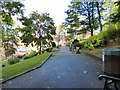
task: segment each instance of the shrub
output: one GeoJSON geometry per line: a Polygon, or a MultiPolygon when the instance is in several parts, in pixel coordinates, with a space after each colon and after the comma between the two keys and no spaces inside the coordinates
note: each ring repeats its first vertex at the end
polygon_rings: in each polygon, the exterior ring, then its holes
{"type": "Polygon", "coordinates": [[[88,40],[87,40],[86,44],[85,42],[86,48],[87,48],[91,50],[95,48],[94,47],[91,41],[91,39],[90,39],[88,40]]]}
{"type": "Polygon", "coordinates": [[[52,52],[52,49],[54,48],[47,48],[46,51],[48,52],[52,52]]]}
{"type": "Polygon", "coordinates": [[[24,60],[27,59],[31,58],[35,56],[37,56],[38,53],[35,51],[32,52],[28,55],[24,56],[24,60]]]}
{"type": "Polygon", "coordinates": [[[18,58],[22,59],[25,55],[25,54],[21,56],[18,56],[18,58]]]}
{"type": "Polygon", "coordinates": [[[97,35],[97,39],[98,38],[101,40],[100,45],[101,46],[105,45],[109,43],[109,33],[108,35],[107,31],[103,31],[101,32],[97,35]]]}
{"type": "Polygon", "coordinates": [[[56,47],[56,46],[55,42],[51,42],[53,48],[56,47]]]}
{"type": "Polygon", "coordinates": [[[32,58],[29,56],[24,56],[24,60],[27,59],[32,58]]]}
{"type": "Polygon", "coordinates": [[[69,47],[71,43],[72,42],[67,42],[66,45],[67,46],[69,47]]]}
{"type": "Polygon", "coordinates": [[[86,41],[82,41],[81,43],[80,41],[81,48],[84,48],[84,42],[86,41]]]}
{"type": "Polygon", "coordinates": [[[11,66],[11,64],[14,64],[20,61],[20,59],[16,57],[13,58],[9,59],[8,58],[8,62],[11,66]]]}
{"type": "Polygon", "coordinates": [[[94,35],[96,36],[92,36],[90,39],[91,43],[95,49],[96,46],[97,47],[101,46],[102,42],[102,39],[98,36],[94,35]]]}
{"type": "Polygon", "coordinates": [[[110,39],[111,40],[115,40],[115,39],[120,37],[120,29],[116,29],[115,27],[111,26],[107,29],[109,30],[103,31],[102,31],[97,35],[95,35],[91,37],[87,40],[82,43],[82,46],[83,44],[85,48],[93,49],[94,48],[102,46],[109,44],[110,39]]]}
{"type": "Polygon", "coordinates": [[[78,42],[77,42],[72,45],[75,47],[81,47],[81,44],[78,42]]]}

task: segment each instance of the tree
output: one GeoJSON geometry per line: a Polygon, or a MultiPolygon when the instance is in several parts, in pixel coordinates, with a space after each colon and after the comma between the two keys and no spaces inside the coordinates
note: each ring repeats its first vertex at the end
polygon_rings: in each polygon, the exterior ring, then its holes
{"type": "Polygon", "coordinates": [[[118,2],[114,2],[114,4],[116,8],[116,9],[112,15],[111,13],[111,18],[113,22],[118,23],[116,22],[120,22],[120,1],[116,1],[118,2]]]}
{"type": "Polygon", "coordinates": [[[19,16],[23,14],[23,9],[24,5],[22,3],[13,1],[10,2],[0,1],[1,17],[0,16],[1,20],[0,22],[2,29],[2,44],[6,51],[8,51],[9,54],[13,54],[15,51],[15,49],[13,47],[13,43],[17,43],[15,41],[15,35],[13,33],[15,29],[13,29],[14,21],[12,17],[12,16],[19,15],[19,16]]]}
{"type": "Polygon", "coordinates": [[[102,31],[101,14],[100,14],[103,9],[102,6],[103,5],[103,1],[101,5],[99,4],[99,2],[96,2],[97,12],[98,13],[98,21],[99,21],[99,25],[100,25],[100,31],[102,31]],[[101,7],[101,10],[100,10],[100,7],[101,7]],[[99,5],[100,5],[100,6],[99,5]]]}
{"type": "MultiPolygon", "coordinates": [[[[111,28],[111,24],[115,24],[115,27],[116,25],[119,29],[120,17],[119,19],[120,15],[119,17],[120,12],[119,14],[120,10],[120,1],[116,1],[116,2],[113,0],[106,0],[103,5],[103,8],[106,8],[104,12],[103,13],[104,21],[105,21],[104,25],[104,29],[110,28],[111,28]]],[[[110,29],[108,29],[108,30],[109,30],[110,29]]]]}
{"type": "Polygon", "coordinates": [[[0,1],[0,5],[1,11],[2,21],[6,23],[8,25],[12,25],[13,23],[13,21],[12,16],[19,15],[23,15],[24,8],[23,10],[24,5],[22,3],[13,1],[12,2],[8,2],[0,1]]]}
{"type": "Polygon", "coordinates": [[[68,16],[66,19],[66,22],[64,24],[67,28],[67,32],[71,34],[71,36],[75,38],[76,34],[77,31],[75,30],[79,29],[80,24],[79,17],[76,11],[76,8],[74,8],[75,4],[77,7],[79,4],[76,4],[72,3],[71,1],[71,5],[67,6],[70,8],[65,12],[68,16]]]}
{"type": "Polygon", "coordinates": [[[24,16],[20,19],[22,22],[22,23],[25,27],[21,29],[21,31],[23,34],[22,39],[21,37],[23,43],[24,42],[26,45],[27,46],[32,43],[34,43],[32,42],[36,43],[37,46],[39,50],[39,51],[41,55],[41,50],[42,46],[43,46],[47,45],[45,44],[50,45],[50,41],[51,43],[53,39],[51,35],[55,34],[55,28],[54,23],[52,18],[50,18],[49,14],[45,13],[44,13],[40,15],[37,11],[33,11],[29,16],[30,17],[24,17],[24,16]]]}
{"type": "Polygon", "coordinates": [[[117,10],[118,8],[115,4],[114,0],[106,0],[103,5],[102,8],[104,8],[104,12],[102,14],[104,18],[103,18],[105,22],[111,22],[112,18],[111,20],[111,15],[114,15],[112,14],[117,13],[117,10]]]}
{"type": "Polygon", "coordinates": [[[68,17],[66,19],[66,23],[68,27],[69,25],[69,30],[73,30],[70,28],[74,27],[70,24],[73,22],[75,22],[74,26],[78,27],[76,28],[79,29],[80,25],[83,25],[87,28],[85,29],[85,28],[81,30],[82,33],[84,29],[85,30],[87,30],[91,32],[91,36],[93,36],[93,30],[98,28],[98,23],[97,18],[99,18],[95,16],[97,16],[96,13],[97,9],[96,11],[96,3],[94,2],[71,2],[71,5],[70,3],[69,8],[66,13],[67,13],[68,17]],[[84,20],[80,20],[81,18],[79,17],[84,16],[85,17],[84,20]],[[76,15],[76,17],[71,16],[73,15],[76,15]],[[75,21],[76,20],[78,21],[75,21]]]}

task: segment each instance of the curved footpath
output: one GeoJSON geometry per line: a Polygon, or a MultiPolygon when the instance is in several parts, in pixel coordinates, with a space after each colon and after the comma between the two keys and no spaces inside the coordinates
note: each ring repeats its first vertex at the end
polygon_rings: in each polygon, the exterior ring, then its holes
{"type": "Polygon", "coordinates": [[[99,60],[96,60],[90,57],[86,56],[82,54],[73,54],[70,52],[68,47],[61,47],[59,51],[54,54],[53,55],[53,56],[49,58],[47,62],[41,67],[37,69],[25,74],[13,79],[8,81],[4,83],[3,82],[2,88],[103,88],[104,82],[103,84],[103,80],[101,81],[98,80],[98,76],[102,73],[101,66],[99,60]]]}

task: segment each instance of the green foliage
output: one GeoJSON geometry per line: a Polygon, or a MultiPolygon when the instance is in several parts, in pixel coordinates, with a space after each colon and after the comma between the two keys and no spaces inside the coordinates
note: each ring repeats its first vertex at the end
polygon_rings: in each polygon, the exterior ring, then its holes
{"type": "Polygon", "coordinates": [[[114,40],[119,37],[120,37],[120,29],[114,28],[116,27],[112,25],[107,29],[109,30],[103,31],[102,31],[97,35],[91,37],[87,40],[82,43],[83,44],[85,48],[94,49],[94,48],[103,46],[109,44],[110,39],[111,40],[114,40]]]}
{"type": "Polygon", "coordinates": [[[2,67],[8,66],[9,65],[8,60],[9,59],[3,59],[0,63],[1,65],[2,63],[2,67]]]}
{"type": "Polygon", "coordinates": [[[41,66],[52,53],[50,53],[52,52],[40,55],[34,57],[20,62],[12,65],[6,66],[8,67],[3,67],[2,70],[2,76],[0,78],[3,78],[5,80],[20,74],[35,68],[41,66]]]}
{"type": "Polygon", "coordinates": [[[15,51],[15,47],[14,49],[13,44],[14,44],[18,43],[16,41],[16,31],[18,35],[18,33],[16,29],[13,29],[14,21],[12,17],[15,16],[19,15],[20,17],[23,13],[23,9],[24,5],[20,2],[13,1],[11,2],[7,2],[3,0],[1,1],[0,2],[0,13],[1,17],[0,15],[1,20],[0,21],[0,25],[1,25],[3,30],[2,31],[2,44],[5,49],[5,55],[8,56],[14,53],[15,51]]]}
{"type": "Polygon", "coordinates": [[[91,50],[92,49],[94,49],[94,47],[90,39],[86,40],[86,41],[82,43],[85,49],[86,48],[87,48],[91,50]]]}
{"type": "Polygon", "coordinates": [[[22,42],[26,44],[27,47],[30,43],[32,43],[34,39],[34,36],[30,34],[26,35],[25,33],[22,37],[23,41],[22,42]]]}
{"type": "Polygon", "coordinates": [[[65,26],[68,26],[66,27],[71,26],[67,29],[69,33],[70,34],[74,33],[74,35],[77,28],[78,30],[80,23],[77,12],[73,11],[71,11],[70,9],[66,11],[66,13],[68,16],[66,19],[65,26]]]}
{"type": "Polygon", "coordinates": [[[26,47],[27,46],[30,44],[35,43],[36,46],[37,44],[37,47],[41,54],[42,49],[41,51],[42,47],[44,47],[46,45],[52,46],[51,43],[53,40],[52,34],[53,36],[55,33],[55,29],[57,28],[55,28],[53,19],[50,17],[48,13],[44,13],[40,14],[36,11],[34,11],[28,16],[30,17],[25,17],[23,16],[20,20],[25,27],[21,28],[20,30],[22,33],[23,34],[21,38],[23,43],[25,43],[26,47]]]}
{"type": "Polygon", "coordinates": [[[16,50],[11,44],[6,44],[8,43],[4,44],[4,45],[8,45],[8,47],[4,46],[5,48],[5,55],[8,56],[13,55],[11,54],[15,53],[15,49],[16,50]]]}
{"type": "Polygon", "coordinates": [[[119,0],[114,3],[115,7],[115,8],[117,8],[118,9],[114,10],[114,12],[115,13],[111,14],[112,23],[113,21],[115,23],[120,22],[120,1],[119,0]]]}
{"type": "Polygon", "coordinates": [[[75,47],[81,47],[81,43],[77,42],[72,45],[75,47]]]}
{"type": "Polygon", "coordinates": [[[67,42],[66,45],[66,46],[70,47],[71,42],[67,42]]]}
{"type": "Polygon", "coordinates": [[[103,10],[102,8],[101,10],[103,3],[102,1],[98,2],[71,2],[68,9],[65,13],[67,14],[67,19],[66,17],[64,25],[67,27],[67,33],[72,34],[73,32],[75,36],[77,33],[77,35],[82,33],[82,34],[87,32],[91,32],[91,35],[93,35],[93,30],[96,30],[100,25],[100,29],[102,29],[101,20],[101,13],[103,10]],[[81,28],[79,27],[83,25],[83,26],[85,27],[81,28]],[[81,20],[81,16],[85,17],[86,18],[82,18],[81,20]]]}
{"type": "Polygon", "coordinates": [[[10,2],[0,1],[0,5],[1,11],[2,21],[6,23],[6,24],[11,26],[13,23],[12,16],[14,16],[18,14],[21,15],[19,14],[23,14],[23,9],[24,5],[22,3],[13,1],[14,2],[10,2]]]}
{"type": "Polygon", "coordinates": [[[52,52],[52,49],[54,48],[48,48],[44,51],[51,52],[52,52]]]}
{"type": "Polygon", "coordinates": [[[20,59],[16,57],[13,58],[9,59],[8,58],[8,62],[11,66],[11,64],[14,64],[20,61],[20,59]]]}
{"type": "Polygon", "coordinates": [[[29,54],[23,57],[25,59],[23,60],[31,58],[38,55],[38,52],[34,51],[29,54]]]}
{"type": "Polygon", "coordinates": [[[56,46],[55,42],[51,42],[52,46],[52,48],[56,47],[56,46]]]}

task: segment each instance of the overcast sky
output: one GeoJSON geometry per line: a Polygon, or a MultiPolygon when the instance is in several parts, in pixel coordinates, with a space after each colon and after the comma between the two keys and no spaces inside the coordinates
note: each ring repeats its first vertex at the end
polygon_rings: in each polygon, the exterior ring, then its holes
{"type": "Polygon", "coordinates": [[[25,15],[29,15],[31,12],[32,11],[36,11],[37,9],[38,13],[42,14],[40,13],[46,13],[44,12],[50,13],[50,17],[52,17],[54,21],[56,26],[62,24],[62,21],[63,23],[66,16],[66,13],[64,13],[68,8],[68,6],[71,0],[24,0],[23,5],[24,3],[26,11],[25,15]]]}

